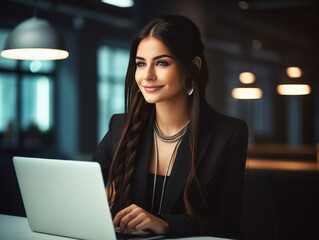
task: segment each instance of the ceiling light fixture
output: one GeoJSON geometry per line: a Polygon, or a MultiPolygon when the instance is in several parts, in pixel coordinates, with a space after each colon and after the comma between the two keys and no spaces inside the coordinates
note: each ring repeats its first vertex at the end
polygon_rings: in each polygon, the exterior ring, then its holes
{"type": "Polygon", "coordinates": [[[256,78],[254,74],[251,72],[243,72],[239,74],[240,86],[241,87],[234,88],[231,93],[233,98],[238,99],[258,99],[262,98],[263,92],[256,84],[255,82],[256,78]]]}
{"type": "Polygon", "coordinates": [[[117,7],[126,8],[133,7],[134,5],[134,1],[132,0],[100,0],[104,3],[112,5],[117,7]]]}
{"type": "Polygon", "coordinates": [[[307,95],[311,93],[311,88],[309,84],[307,84],[303,77],[302,70],[298,67],[288,67],[286,70],[286,74],[284,75],[282,83],[277,86],[277,90],[278,94],[283,95],[307,95]]]}
{"type": "Polygon", "coordinates": [[[261,89],[256,87],[243,87],[239,88],[234,88],[232,91],[232,97],[236,99],[258,99],[262,98],[263,93],[261,89]]]}
{"type": "Polygon", "coordinates": [[[277,92],[281,95],[307,95],[311,93],[311,87],[307,84],[281,84],[277,86],[277,92]]]}
{"type": "MultiPolygon", "coordinates": [[[[59,34],[55,31],[48,21],[40,18],[35,17],[36,14],[34,12],[34,17],[28,19],[22,22],[17,26],[11,32],[6,40],[3,51],[1,51],[1,56],[5,58],[15,59],[20,60],[58,60],[67,58],[70,54],[65,50],[63,41],[59,34]]],[[[34,1],[34,11],[36,8],[36,1],[34,1]]]]}

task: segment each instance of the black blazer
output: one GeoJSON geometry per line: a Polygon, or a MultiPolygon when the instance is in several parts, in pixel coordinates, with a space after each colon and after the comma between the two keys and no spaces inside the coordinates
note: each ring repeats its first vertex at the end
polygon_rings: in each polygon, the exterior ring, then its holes
{"type": "MultiPolygon", "coordinates": [[[[241,210],[241,197],[242,193],[246,158],[248,135],[247,125],[244,121],[226,116],[218,113],[211,109],[203,108],[200,114],[200,122],[198,152],[198,174],[204,197],[208,206],[208,210],[204,208],[195,189],[190,195],[191,202],[201,217],[204,223],[206,234],[219,237],[237,238],[239,233],[239,226],[241,210]]],[[[162,212],[159,216],[167,221],[169,225],[169,230],[168,237],[199,235],[196,229],[185,216],[185,208],[183,198],[183,192],[189,173],[191,165],[191,151],[189,143],[189,131],[187,131],[183,138],[178,150],[172,171],[167,183],[162,208],[162,212]]],[[[146,201],[147,190],[147,178],[153,143],[153,132],[152,127],[153,119],[150,120],[142,134],[142,139],[139,149],[139,154],[135,171],[135,179],[133,184],[134,200],[137,205],[145,209],[148,204],[146,201]]],[[[110,121],[109,130],[95,151],[92,160],[100,163],[105,183],[107,178],[109,168],[124,125],[124,114],[113,115],[110,121]]]]}

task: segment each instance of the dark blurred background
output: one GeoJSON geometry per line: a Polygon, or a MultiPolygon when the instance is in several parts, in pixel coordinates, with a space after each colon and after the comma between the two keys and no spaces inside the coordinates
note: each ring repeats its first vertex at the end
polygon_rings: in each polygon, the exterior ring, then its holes
{"type": "MultiPolygon", "coordinates": [[[[70,159],[90,160],[92,153],[107,130],[110,115],[124,110],[124,81],[128,60],[130,42],[140,27],[158,15],[177,14],[188,16],[200,27],[206,48],[206,56],[210,70],[210,82],[207,92],[207,98],[214,107],[225,114],[247,120],[250,133],[244,197],[243,231],[246,239],[319,239],[319,234],[316,229],[319,222],[319,179],[317,162],[319,135],[319,85],[318,78],[319,60],[319,5],[317,0],[251,0],[247,1],[225,0],[179,0],[173,1],[135,0],[132,7],[122,8],[103,3],[99,0],[38,0],[36,6],[37,16],[48,20],[61,35],[70,54],[67,59],[56,61],[19,61],[0,58],[0,213],[25,216],[24,210],[12,164],[12,156],[17,155],[70,159]],[[236,99],[232,94],[233,89],[244,85],[238,80],[241,72],[252,72],[256,78],[253,86],[262,90],[262,97],[258,99],[236,99]],[[309,95],[282,95],[277,92],[277,85],[288,81],[292,83],[301,80],[312,88],[309,95]],[[287,67],[298,67],[303,74],[299,79],[288,78],[286,72],[287,67]]],[[[0,51],[4,46],[5,40],[12,29],[24,20],[34,15],[34,0],[0,0],[0,51]]]]}

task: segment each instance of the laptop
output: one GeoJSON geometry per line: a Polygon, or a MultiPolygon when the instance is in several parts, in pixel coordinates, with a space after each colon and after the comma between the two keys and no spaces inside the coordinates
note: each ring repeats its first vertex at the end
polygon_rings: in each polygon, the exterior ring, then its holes
{"type": "Polygon", "coordinates": [[[141,231],[136,231],[129,235],[118,235],[114,229],[100,166],[98,162],[96,162],[50,159],[40,158],[18,157],[13,157],[13,161],[29,225],[32,231],[49,234],[81,239],[102,240],[131,239],[154,239],[161,238],[164,236],[153,235],[147,232],[141,231]]]}

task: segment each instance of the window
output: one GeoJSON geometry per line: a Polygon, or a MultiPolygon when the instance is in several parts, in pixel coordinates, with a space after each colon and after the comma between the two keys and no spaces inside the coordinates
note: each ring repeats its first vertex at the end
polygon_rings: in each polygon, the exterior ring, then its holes
{"type": "Polygon", "coordinates": [[[53,82],[52,78],[45,76],[38,76],[26,75],[22,77],[22,81],[21,90],[22,88],[21,97],[21,126],[24,131],[27,131],[30,126],[35,126],[42,132],[46,132],[52,128],[53,122],[53,82]]]}
{"type": "MultiPolygon", "coordinates": [[[[51,132],[54,126],[54,79],[55,61],[19,61],[0,57],[0,149],[15,148],[28,148],[37,149],[43,146],[43,140],[48,135],[52,136],[51,132]]],[[[10,30],[0,28],[0,50],[2,50],[6,39],[10,30]]]]}
{"type": "Polygon", "coordinates": [[[16,135],[16,129],[14,129],[18,122],[16,108],[17,110],[17,90],[16,92],[17,84],[17,79],[15,75],[10,73],[0,73],[0,133],[4,134],[3,139],[0,143],[3,147],[11,147],[17,145],[17,139],[13,136],[16,135]]]}
{"type": "Polygon", "coordinates": [[[124,93],[125,77],[129,59],[129,50],[120,48],[114,48],[107,46],[101,46],[98,50],[98,83],[97,87],[98,99],[98,141],[100,141],[108,130],[109,121],[111,116],[115,113],[124,113],[124,93]]]}

